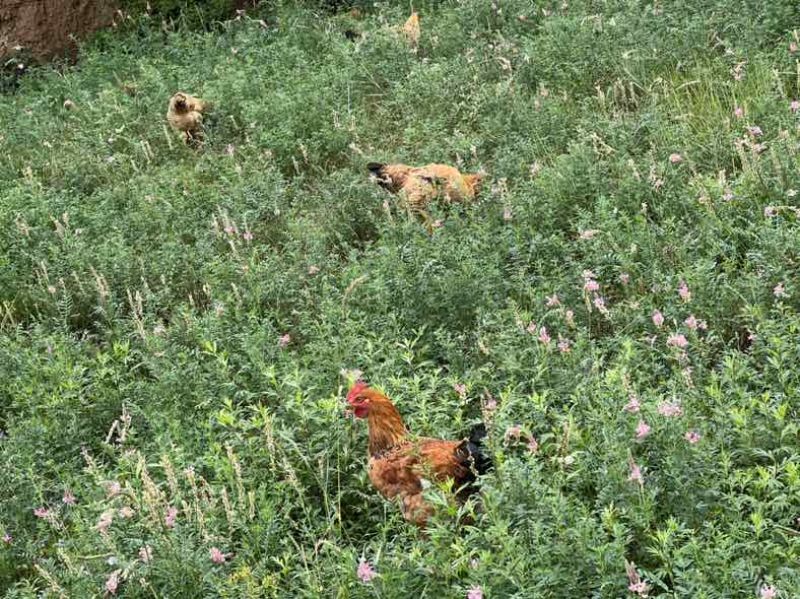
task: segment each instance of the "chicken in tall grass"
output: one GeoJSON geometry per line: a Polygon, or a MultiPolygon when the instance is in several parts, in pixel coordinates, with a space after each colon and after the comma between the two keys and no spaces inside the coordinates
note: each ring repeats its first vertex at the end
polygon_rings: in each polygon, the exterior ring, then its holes
{"type": "Polygon", "coordinates": [[[477,491],[476,482],[477,476],[486,473],[491,467],[491,461],[483,451],[482,442],[486,434],[485,428],[482,424],[475,427],[467,439],[447,440],[415,437],[409,433],[397,408],[384,394],[362,382],[357,382],[348,393],[347,400],[356,418],[366,419],[368,426],[369,478],[377,490],[387,499],[398,500],[404,517],[423,528],[433,512],[433,507],[423,498],[424,480],[440,482],[452,479],[457,499],[462,502],[470,495],[477,491]]]}

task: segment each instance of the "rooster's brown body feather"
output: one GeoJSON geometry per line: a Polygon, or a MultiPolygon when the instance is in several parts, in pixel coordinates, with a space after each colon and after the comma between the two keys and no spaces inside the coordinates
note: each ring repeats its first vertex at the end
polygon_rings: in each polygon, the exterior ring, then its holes
{"type": "Polygon", "coordinates": [[[388,499],[399,499],[405,519],[423,527],[432,513],[432,507],[424,500],[423,493],[424,489],[423,480],[441,482],[452,479],[455,488],[460,490],[458,497],[462,500],[475,491],[471,484],[478,474],[488,470],[488,460],[480,451],[477,437],[460,440],[445,440],[425,438],[415,439],[409,436],[399,412],[389,399],[374,389],[363,387],[358,394],[348,398],[357,417],[367,417],[369,429],[369,478],[377,490],[388,499]]]}

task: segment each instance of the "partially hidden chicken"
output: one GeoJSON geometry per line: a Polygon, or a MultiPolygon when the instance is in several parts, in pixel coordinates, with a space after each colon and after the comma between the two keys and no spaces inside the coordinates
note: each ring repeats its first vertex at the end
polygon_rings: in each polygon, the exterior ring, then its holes
{"type": "Polygon", "coordinates": [[[404,24],[401,31],[403,36],[414,51],[418,47],[421,33],[419,16],[417,12],[412,12],[410,16],[404,24]]]}
{"type": "Polygon", "coordinates": [[[442,164],[430,164],[420,167],[414,167],[403,164],[386,164],[368,163],[367,168],[380,186],[392,193],[400,195],[405,205],[410,211],[427,217],[426,207],[435,199],[440,198],[449,203],[464,203],[475,199],[481,189],[484,175],[479,173],[471,174],[462,174],[454,167],[442,164]]]}
{"type": "Polygon", "coordinates": [[[185,142],[201,141],[203,134],[202,126],[203,122],[203,114],[211,106],[208,102],[183,92],[178,92],[170,98],[167,115],[167,119],[171,127],[180,132],[185,142]]]}
{"type": "Polygon", "coordinates": [[[468,438],[457,440],[446,440],[414,437],[409,435],[399,411],[385,395],[363,382],[358,382],[348,391],[347,400],[355,417],[367,420],[368,427],[369,477],[376,489],[387,499],[399,501],[403,515],[409,521],[423,528],[434,509],[423,497],[424,480],[442,482],[451,479],[458,500],[462,502],[477,490],[475,483],[478,476],[491,469],[491,461],[483,450],[482,442],[487,432],[482,424],[474,428],[468,438]]]}

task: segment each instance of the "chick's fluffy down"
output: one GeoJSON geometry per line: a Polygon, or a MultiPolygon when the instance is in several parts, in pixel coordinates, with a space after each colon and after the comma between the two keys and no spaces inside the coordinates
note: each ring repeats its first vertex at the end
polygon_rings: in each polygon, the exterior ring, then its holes
{"type": "Polygon", "coordinates": [[[177,92],[170,100],[167,115],[167,119],[171,127],[184,135],[186,140],[199,138],[202,134],[203,113],[209,108],[209,103],[201,99],[182,92],[177,92]]]}

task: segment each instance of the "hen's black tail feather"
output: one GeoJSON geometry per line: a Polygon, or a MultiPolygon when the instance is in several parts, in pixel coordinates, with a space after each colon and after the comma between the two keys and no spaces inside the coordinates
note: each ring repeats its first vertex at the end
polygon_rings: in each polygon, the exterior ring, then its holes
{"type": "Polygon", "coordinates": [[[483,446],[483,441],[487,435],[485,423],[480,423],[472,428],[468,437],[457,447],[457,454],[461,463],[468,468],[468,473],[460,480],[455,481],[461,490],[458,494],[462,499],[478,490],[475,484],[477,476],[485,474],[493,469],[493,463],[483,446]]]}
{"type": "Polygon", "coordinates": [[[466,449],[470,458],[474,463],[474,468],[479,475],[485,474],[491,470],[493,466],[491,459],[485,451],[483,446],[483,442],[487,435],[486,427],[484,423],[479,423],[471,429],[469,437],[466,444],[466,449]]]}
{"type": "Polygon", "coordinates": [[[377,176],[381,176],[385,164],[375,162],[371,162],[367,164],[368,170],[373,174],[377,176]]]}

